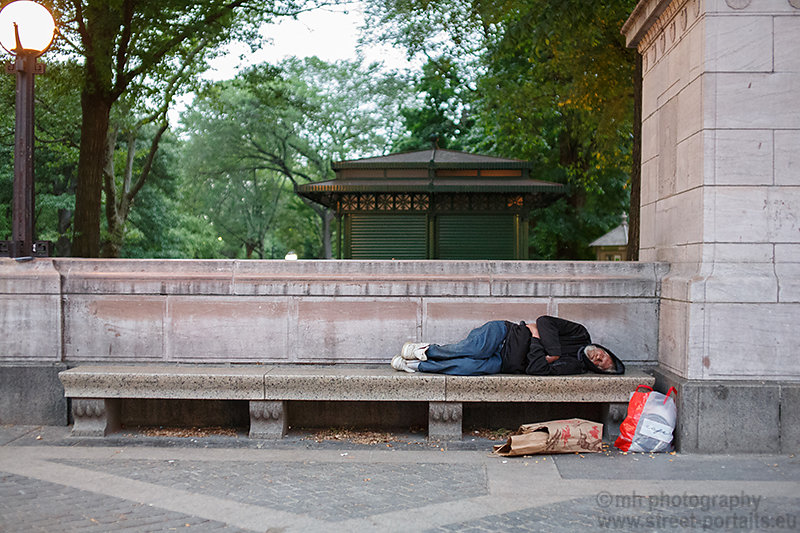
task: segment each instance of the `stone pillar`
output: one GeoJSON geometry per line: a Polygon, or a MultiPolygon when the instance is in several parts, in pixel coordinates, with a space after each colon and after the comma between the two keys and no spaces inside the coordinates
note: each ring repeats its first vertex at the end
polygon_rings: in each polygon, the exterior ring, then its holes
{"type": "Polygon", "coordinates": [[[279,439],[284,437],[287,433],[288,425],[286,414],[286,401],[276,400],[252,400],[249,402],[250,420],[250,429],[249,434],[250,438],[271,439],[279,439]]]}
{"type": "Polygon", "coordinates": [[[21,261],[0,257],[0,358],[0,424],[16,423],[21,424],[67,425],[68,419],[67,403],[57,373],[65,369],[62,359],[62,345],[61,278],[50,258],[39,258],[29,261],[21,261]]]}
{"type": "Polygon", "coordinates": [[[795,330],[800,321],[800,77],[800,0],[641,0],[622,30],[630,47],[636,46],[643,57],[641,230],[640,260],[670,262],[670,273],[663,279],[659,335],[660,383],[678,386],[680,423],[685,430],[678,435],[680,449],[702,451],[787,451],[792,447],[782,429],[798,423],[784,418],[798,408],[780,404],[793,395],[781,392],[800,378],[795,330]],[[741,432],[732,442],[723,442],[727,427],[759,428],[741,432]]]}
{"type": "Polygon", "coordinates": [[[462,437],[462,416],[463,410],[461,402],[439,402],[431,401],[429,404],[429,417],[428,438],[431,440],[460,440],[462,437]]]}

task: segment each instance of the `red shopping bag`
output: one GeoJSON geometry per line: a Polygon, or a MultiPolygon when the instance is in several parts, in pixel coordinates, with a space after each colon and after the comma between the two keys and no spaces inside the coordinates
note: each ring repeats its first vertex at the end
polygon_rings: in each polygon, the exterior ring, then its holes
{"type": "Polygon", "coordinates": [[[676,390],[671,386],[666,395],[655,391],[649,386],[639,385],[632,395],[628,405],[627,415],[620,426],[620,435],[613,445],[623,451],[636,451],[643,452],[668,451],[672,449],[672,435],[676,421],[676,408],[674,400],[670,396],[676,390]]]}

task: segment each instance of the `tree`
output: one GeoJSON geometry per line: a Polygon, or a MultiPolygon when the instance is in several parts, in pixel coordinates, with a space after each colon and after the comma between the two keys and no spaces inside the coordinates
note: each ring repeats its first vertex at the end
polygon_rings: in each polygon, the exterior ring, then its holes
{"type": "MultiPolygon", "coordinates": [[[[523,2],[487,2],[480,0],[459,0],[455,3],[432,0],[379,0],[371,4],[372,16],[386,24],[373,23],[373,38],[396,41],[413,53],[435,54],[456,60],[471,91],[466,92],[476,122],[467,145],[483,151],[533,160],[538,176],[568,185],[568,197],[547,209],[535,211],[531,218],[542,221],[531,231],[533,256],[543,258],[589,258],[587,243],[619,223],[619,215],[627,209],[628,189],[636,187],[636,174],[631,171],[632,161],[634,82],[636,52],[626,48],[619,29],[637,2],[633,0],[617,0],[606,2],[584,2],[577,0],[527,0],[523,2]]],[[[636,224],[632,211],[631,224],[636,224]]]]}
{"type": "MultiPolygon", "coordinates": [[[[148,159],[147,182],[139,183],[136,208],[132,210],[134,195],[128,195],[128,212],[123,241],[118,244],[118,255],[129,257],[222,257],[216,233],[209,230],[208,224],[185,212],[180,202],[181,192],[177,186],[179,142],[166,131],[161,136],[158,150],[154,152],[149,147],[158,128],[152,124],[138,124],[136,137],[129,139],[137,116],[149,110],[140,103],[146,102],[151,108],[162,100],[157,97],[163,87],[155,83],[136,91],[138,98],[132,98],[137,107],[122,112],[127,97],[118,102],[112,115],[112,123],[122,141],[117,143],[113,135],[109,135],[109,154],[113,155],[117,176],[115,188],[123,192],[123,175],[137,177],[148,159]],[[128,153],[114,146],[125,148],[132,145],[135,149],[134,165],[128,165],[128,153]]],[[[54,241],[53,255],[70,256],[71,228],[79,152],[81,113],[79,96],[74,89],[82,80],[82,65],[69,61],[48,61],[46,74],[37,78],[36,105],[36,205],[35,218],[37,239],[54,241]]],[[[7,153],[7,157],[0,157],[0,238],[10,238],[11,192],[13,169],[14,113],[0,116],[0,152],[7,153]]],[[[0,102],[13,109],[15,88],[13,76],[2,76],[0,80],[0,102]]],[[[106,247],[112,239],[113,224],[106,223],[101,226],[102,241],[106,247]]],[[[108,196],[113,199],[115,191],[108,196]]]]}
{"type": "Polygon", "coordinates": [[[137,196],[136,209],[131,210],[120,255],[125,257],[196,258],[223,258],[223,243],[218,240],[218,234],[213,226],[209,225],[208,220],[187,210],[185,199],[187,192],[183,189],[179,169],[182,162],[182,143],[168,132],[163,137],[157,156],[153,162],[149,178],[137,196]]]}
{"type": "Polygon", "coordinates": [[[537,248],[550,250],[543,257],[568,258],[590,258],[586,244],[620,222],[619,215],[628,209],[629,170],[632,166],[633,78],[635,51],[625,48],[619,28],[632,7],[631,2],[585,3],[566,1],[537,0],[527,2],[526,8],[502,14],[502,30],[491,45],[492,61],[479,87],[486,88],[486,104],[494,121],[492,127],[499,145],[511,146],[532,153],[524,144],[533,140],[538,149],[534,151],[545,166],[558,171],[551,174],[554,180],[565,182],[570,187],[566,212],[559,206],[536,213],[542,224],[531,233],[541,241],[557,241],[552,245],[537,248]],[[548,231],[557,216],[562,216],[561,231],[548,231]]]}
{"type": "Polygon", "coordinates": [[[400,110],[408,134],[393,144],[392,151],[399,152],[427,149],[434,138],[440,148],[463,149],[469,143],[467,133],[474,123],[470,115],[472,111],[470,101],[469,89],[465,87],[460,75],[458,64],[447,57],[429,59],[422,69],[421,76],[416,80],[415,88],[418,93],[417,102],[400,110]]]}
{"type": "MultiPolygon", "coordinates": [[[[540,145],[550,149],[538,151],[543,155],[549,154],[551,168],[556,164],[562,172],[555,178],[568,184],[570,190],[567,220],[573,222],[567,232],[549,234],[558,238],[556,257],[571,258],[589,258],[586,243],[620,223],[619,215],[628,209],[632,156],[635,51],[626,48],[619,29],[636,3],[628,0],[587,4],[575,1],[530,0],[523,9],[502,14],[502,31],[492,45],[493,60],[480,87],[493,87],[487,94],[487,103],[495,122],[496,139],[501,143],[510,137],[506,132],[522,132],[521,138],[539,138],[540,145]],[[541,111],[527,123],[519,124],[519,119],[531,107],[541,111]]],[[[540,220],[548,221],[555,213],[540,213],[540,220]]],[[[533,234],[543,236],[540,230],[533,234]]]]}
{"type": "Polygon", "coordinates": [[[207,47],[203,38],[180,59],[176,68],[161,72],[155,72],[146,80],[147,84],[135,88],[119,99],[111,113],[107,138],[105,166],[103,170],[107,232],[106,238],[102,242],[102,256],[107,257],[119,257],[124,240],[126,226],[133,203],[149,176],[162,138],[169,128],[168,113],[176,93],[205,68],[200,53],[207,47]],[[138,148],[143,142],[147,147],[142,154],[138,148]],[[116,157],[121,152],[124,157],[116,157]]]}
{"type": "Polygon", "coordinates": [[[291,193],[291,180],[308,181],[312,178],[305,169],[317,159],[316,154],[302,151],[307,145],[293,133],[302,114],[288,101],[282,84],[273,80],[276,70],[266,67],[257,73],[251,71],[247,74],[248,82],[241,79],[216,83],[198,96],[189,111],[182,118],[189,139],[185,151],[185,178],[193,211],[207,217],[226,241],[245,247],[245,256],[249,259],[255,252],[261,259],[267,255],[266,238],[280,219],[278,213],[286,202],[285,195],[291,193]]]}
{"type": "MultiPolygon", "coordinates": [[[[242,73],[237,79],[215,84],[199,95],[189,112],[184,117],[189,143],[185,168],[189,179],[205,188],[201,195],[214,194],[219,204],[214,217],[218,226],[228,226],[226,232],[254,251],[266,252],[266,236],[280,234],[277,222],[269,227],[264,227],[265,222],[282,220],[275,213],[292,204],[282,194],[303,183],[332,178],[331,161],[386,151],[400,126],[399,108],[407,98],[405,80],[392,73],[381,73],[376,65],[364,67],[357,63],[345,61],[329,64],[314,57],[303,60],[288,59],[276,67],[261,65],[242,73]],[[250,221],[231,222],[247,212],[250,221]]],[[[320,245],[317,254],[321,257],[332,257],[331,224],[333,213],[323,206],[302,198],[302,202],[319,217],[320,245]]]]}
{"type": "Polygon", "coordinates": [[[634,93],[633,129],[631,184],[629,219],[629,235],[626,256],[627,261],[639,261],[641,215],[640,211],[641,199],[641,167],[642,129],[642,104],[643,60],[641,54],[636,54],[635,70],[633,75],[634,93]]]}
{"type": "Polygon", "coordinates": [[[180,60],[202,45],[196,53],[199,58],[205,58],[224,43],[236,38],[258,43],[257,26],[276,17],[292,15],[312,5],[312,0],[206,0],[190,3],[173,0],[154,2],[143,0],[54,0],[54,7],[61,35],[72,51],[83,58],[83,75],[81,93],[82,120],[74,226],[73,255],[96,258],[100,251],[100,219],[104,172],[107,167],[109,123],[113,106],[134,87],[145,85],[148,78],[157,77],[170,68],[180,70],[180,60]]]}

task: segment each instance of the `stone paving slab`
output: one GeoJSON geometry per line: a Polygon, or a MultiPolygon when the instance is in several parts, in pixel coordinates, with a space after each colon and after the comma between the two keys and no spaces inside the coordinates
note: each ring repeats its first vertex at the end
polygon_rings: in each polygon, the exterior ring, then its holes
{"type": "Polygon", "coordinates": [[[22,438],[38,429],[33,426],[0,425],[0,447],[22,438]]]}
{"type": "Polygon", "coordinates": [[[675,480],[706,480],[723,481],[727,480],[794,481],[800,480],[800,459],[788,455],[780,456],[773,455],[707,456],[701,469],[694,461],[685,460],[691,455],[678,455],[667,457],[660,454],[631,454],[627,456],[615,451],[609,451],[607,461],[587,461],[574,455],[562,456],[554,458],[562,479],[574,479],[617,480],[621,479],[644,480],[652,479],[675,480]]]}
{"type": "Polygon", "coordinates": [[[81,490],[69,490],[62,485],[11,474],[0,473],[0,531],[11,533],[73,531],[107,533],[113,530],[152,532],[189,529],[193,530],[233,532],[246,531],[225,524],[185,514],[166,511],[141,503],[81,490]]]}
{"type": "Polygon", "coordinates": [[[717,505],[676,506],[672,508],[667,505],[659,506],[657,500],[641,500],[628,506],[612,506],[598,513],[598,501],[593,497],[575,499],[548,507],[534,507],[500,515],[495,515],[471,521],[455,523],[427,530],[426,533],[463,532],[486,533],[504,532],[523,533],[534,531],[547,531],[553,533],[571,533],[577,531],[675,531],[686,530],[739,532],[772,530],[779,531],[793,531],[799,529],[798,514],[786,509],[800,509],[800,498],[775,498],[758,505],[758,511],[743,508],[734,511],[717,505]]]}
{"type": "Polygon", "coordinates": [[[318,442],[295,438],[279,444],[229,437],[160,440],[134,435],[96,444],[68,437],[69,428],[18,426],[0,426],[0,506],[0,531],[212,531],[359,532],[536,531],[797,531],[800,525],[800,458],[792,455],[757,455],[623,454],[612,449],[596,454],[504,458],[490,454],[491,441],[471,440],[472,449],[410,441],[361,445],[350,442],[318,442]]]}
{"type": "Polygon", "coordinates": [[[305,514],[317,519],[334,522],[355,518],[362,518],[399,509],[411,511],[420,504],[419,494],[436,501],[446,502],[486,495],[488,491],[485,471],[478,465],[443,464],[437,463],[408,464],[336,463],[317,461],[292,462],[274,461],[261,463],[222,461],[160,460],[73,460],[54,460],[54,462],[154,484],[228,499],[242,503],[265,506],[290,512],[305,514]]]}

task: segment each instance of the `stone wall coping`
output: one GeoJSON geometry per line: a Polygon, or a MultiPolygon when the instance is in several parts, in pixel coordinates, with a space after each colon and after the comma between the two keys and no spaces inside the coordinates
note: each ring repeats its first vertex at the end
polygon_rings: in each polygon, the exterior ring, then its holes
{"type": "Polygon", "coordinates": [[[59,294],[61,290],[61,279],[51,260],[40,260],[20,261],[10,258],[0,258],[0,295],[5,294],[59,294]]]}
{"type": "Polygon", "coordinates": [[[403,401],[502,402],[627,402],[632,391],[640,384],[653,386],[655,379],[640,369],[631,369],[624,375],[526,376],[522,375],[454,376],[420,373],[399,373],[384,365],[244,365],[240,366],[122,365],[83,365],[58,373],[68,398],[234,399],[251,400],[403,401]]]}
{"type": "Polygon", "coordinates": [[[518,296],[563,296],[658,297],[660,281],[670,268],[664,263],[565,261],[356,261],[330,260],[289,261],[279,260],[149,260],[67,259],[56,258],[20,263],[0,259],[0,294],[38,293],[61,294],[264,296],[518,296]]]}

